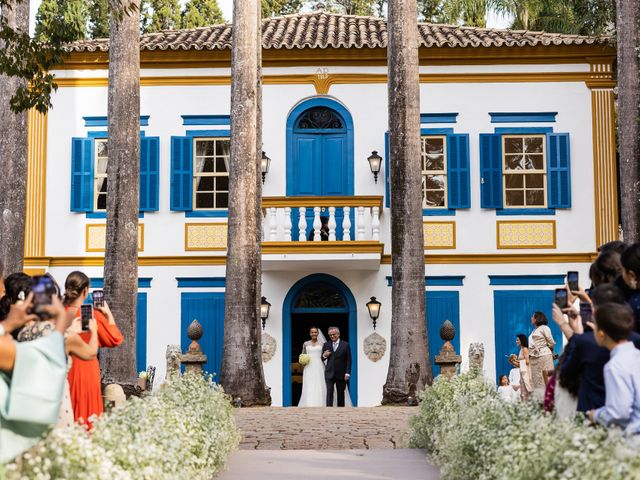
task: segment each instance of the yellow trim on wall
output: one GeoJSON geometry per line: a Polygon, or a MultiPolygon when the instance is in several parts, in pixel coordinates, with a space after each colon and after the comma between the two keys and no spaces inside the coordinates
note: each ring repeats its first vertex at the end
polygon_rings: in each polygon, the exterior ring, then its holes
{"type": "MultiPolygon", "coordinates": [[[[95,247],[90,245],[90,230],[98,228],[105,230],[105,236],[106,234],[106,223],[88,223],[85,227],[85,251],[89,253],[102,252],[106,251],[104,247],[95,247]]],[[[138,247],[138,252],[144,252],[144,224],[138,224],[139,231],[138,240],[139,240],[138,247]]],[[[105,245],[106,243],[106,237],[105,239],[105,245]]]]}
{"type": "Polygon", "coordinates": [[[326,207],[330,206],[339,207],[379,207],[382,211],[383,205],[383,196],[363,196],[325,196],[321,197],[315,196],[298,196],[294,197],[278,196],[262,197],[262,208],[280,208],[289,207],[293,208],[300,207],[326,207]]]}
{"type": "Polygon", "coordinates": [[[26,210],[25,233],[25,242],[24,246],[25,256],[42,256],[45,252],[46,191],[47,136],[47,129],[48,119],[47,114],[42,114],[31,108],[28,113],[28,164],[26,210]]]}
{"type": "Polygon", "coordinates": [[[592,105],[592,127],[594,178],[595,232],[596,247],[605,243],[619,238],[618,225],[618,204],[616,154],[616,140],[614,102],[614,93],[612,89],[593,89],[591,93],[592,105]]]}
{"type": "Polygon", "coordinates": [[[556,249],[556,224],[555,220],[505,220],[505,221],[496,221],[496,241],[498,249],[556,249]],[[547,225],[551,227],[551,242],[545,243],[537,243],[536,239],[523,238],[520,243],[505,244],[502,236],[501,227],[509,225],[522,225],[526,228],[535,225],[547,225]]]}
{"type": "Polygon", "coordinates": [[[43,275],[47,272],[45,268],[25,268],[24,267],[23,272],[30,276],[34,276],[43,275]]]}

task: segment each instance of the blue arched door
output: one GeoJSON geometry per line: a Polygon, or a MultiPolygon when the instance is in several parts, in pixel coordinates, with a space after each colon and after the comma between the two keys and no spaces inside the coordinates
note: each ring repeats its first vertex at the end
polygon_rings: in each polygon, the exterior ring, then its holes
{"type": "Polygon", "coordinates": [[[344,196],[353,195],[353,122],[350,114],[344,106],[331,98],[317,97],[302,102],[295,107],[289,115],[287,123],[287,196],[344,196]]]}

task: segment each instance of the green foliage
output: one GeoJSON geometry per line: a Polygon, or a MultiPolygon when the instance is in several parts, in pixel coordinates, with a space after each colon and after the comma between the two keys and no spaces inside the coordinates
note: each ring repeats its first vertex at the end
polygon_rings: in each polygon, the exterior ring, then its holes
{"type": "Polygon", "coordinates": [[[86,38],[87,26],[89,15],[86,0],[43,0],[36,15],[35,37],[39,40],[46,42],[50,41],[57,35],[53,32],[58,29],[60,25],[66,25],[64,41],[73,41],[86,38]]]}
{"type": "Polygon", "coordinates": [[[567,0],[563,1],[551,0],[541,0],[542,6],[537,18],[532,24],[532,29],[571,34],[592,35],[611,35],[615,29],[616,9],[615,0],[567,0]]]}
{"type": "Polygon", "coordinates": [[[219,24],[224,22],[223,14],[218,4],[217,0],[189,0],[182,15],[182,28],[193,28],[219,24]]]}
{"type": "Polygon", "coordinates": [[[321,3],[325,4],[327,10],[341,14],[352,15],[371,16],[375,15],[380,3],[379,1],[375,0],[328,0],[315,2],[314,5],[321,3]]]}
{"type": "Polygon", "coordinates": [[[109,7],[108,0],[90,0],[89,17],[89,32],[91,38],[109,38],[109,7]]]}
{"type": "Polygon", "coordinates": [[[6,473],[8,480],[27,478],[94,480],[171,480],[180,478],[209,479],[222,469],[228,457],[239,443],[239,435],[234,427],[230,403],[220,387],[197,375],[187,375],[175,379],[142,399],[132,398],[122,407],[97,419],[91,434],[79,426],[56,429],[32,449],[7,467],[6,473]]]}
{"type": "Polygon", "coordinates": [[[435,23],[442,17],[443,13],[443,2],[440,0],[418,0],[418,14],[419,20],[424,22],[435,23]]]}
{"type": "Polygon", "coordinates": [[[564,480],[586,478],[593,480],[619,480],[638,477],[640,473],[640,459],[635,451],[628,448],[619,432],[585,426],[580,419],[573,422],[559,420],[552,415],[544,414],[534,403],[524,404],[506,403],[499,398],[493,386],[489,385],[478,370],[448,380],[440,377],[423,392],[418,413],[411,421],[412,427],[411,443],[414,447],[425,448],[431,461],[440,466],[443,480],[518,478],[522,480],[564,480]]]}
{"type": "Polygon", "coordinates": [[[444,23],[453,24],[461,24],[469,26],[482,27],[486,27],[486,17],[489,10],[492,6],[492,0],[445,0],[442,5],[442,10],[437,21],[444,23]]]}
{"type": "Polygon", "coordinates": [[[149,5],[152,11],[153,11],[150,23],[145,30],[145,33],[157,32],[164,30],[174,30],[180,28],[181,13],[179,1],[177,0],[149,0],[149,5]]]}
{"type": "Polygon", "coordinates": [[[262,14],[263,18],[292,14],[298,13],[303,4],[303,0],[261,0],[262,8],[262,14]]]}

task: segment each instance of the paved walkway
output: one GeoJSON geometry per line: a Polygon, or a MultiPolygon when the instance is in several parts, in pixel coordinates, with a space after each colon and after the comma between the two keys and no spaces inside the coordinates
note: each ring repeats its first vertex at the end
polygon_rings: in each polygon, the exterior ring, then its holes
{"type": "Polygon", "coordinates": [[[235,421],[242,435],[240,449],[266,449],[270,450],[289,449],[338,449],[393,449],[408,447],[409,417],[416,412],[416,407],[300,408],[292,408],[270,407],[271,408],[245,408],[235,410],[235,421]]]}
{"type": "Polygon", "coordinates": [[[439,480],[439,470],[427,463],[425,451],[407,448],[409,431],[408,418],[416,412],[415,407],[331,408],[285,408],[271,407],[238,409],[234,411],[235,421],[242,435],[240,450],[233,455],[228,464],[228,469],[219,476],[218,480],[432,480],[439,480]]]}

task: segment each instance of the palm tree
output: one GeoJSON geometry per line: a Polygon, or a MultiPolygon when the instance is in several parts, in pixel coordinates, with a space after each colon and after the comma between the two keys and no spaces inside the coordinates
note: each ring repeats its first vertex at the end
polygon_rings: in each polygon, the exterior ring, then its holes
{"type": "MultiPolygon", "coordinates": [[[[15,114],[10,107],[10,101],[18,89],[26,86],[26,81],[18,76],[0,76],[0,163],[3,173],[0,177],[0,260],[4,266],[4,271],[8,273],[21,271],[23,267],[26,208],[27,153],[27,110],[15,114]]],[[[0,11],[0,18],[11,30],[29,32],[29,1],[11,0],[0,11]]],[[[0,48],[4,48],[1,41],[0,48]]]]}
{"type": "Polygon", "coordinates": [[[258,186],[259,179],[258,116],[258,83],[259,7],[258,0],[241,0],[234,2],[232,57],[230,176],[229,183],[228,247],[226,271],[225,314],[225,333],[220,380],[226,392],[236,398],[240,398],[244,406],[271,404],[270,394],[265,384],[261,355],[260,319],[258,313],[260,258],[258,210],[260,202],[258,186]]]}
{"type": "Polygon", "coordinates": [[[640,64],[638,56],[640,49],[640,6],[637,0],[617,0],[618,82],[618,130],[621,207],[621,219],[625,242],[633,243],[640,241],[640,170],[639,166],[640,158],[640,64]]]}
{"type": "Polygon", "coordinates": [[[108,122],[109,144],[106,249],[104,271],[105,295],[125,339],[122,345],[114,349],[106,349],[101,355],[103,376],[107,382],[132,383],[136,377],[136,305],[137,295],[139,186],[140,128],[140,90],[139,86],[140,68],[139,36],[140,32],[140,0],[110,0],[111,15],[110,22],[108,104],[108,122]]]}
{"type": "Polygon", "coordinates": [[[386,382],[383,388],[383,404],[406,403],[414,388],[421,389],[432,380],[428,349],[428,337],[425,317],[424,264],[424,246],[421,197],[420,132],[420,101],[418,61],[418,34],[416,8],[416,0],[391,0],[389,4],[388,35],[389,154],[391,203],[392,280],[392,310],[390,363],[386,382]]]}

